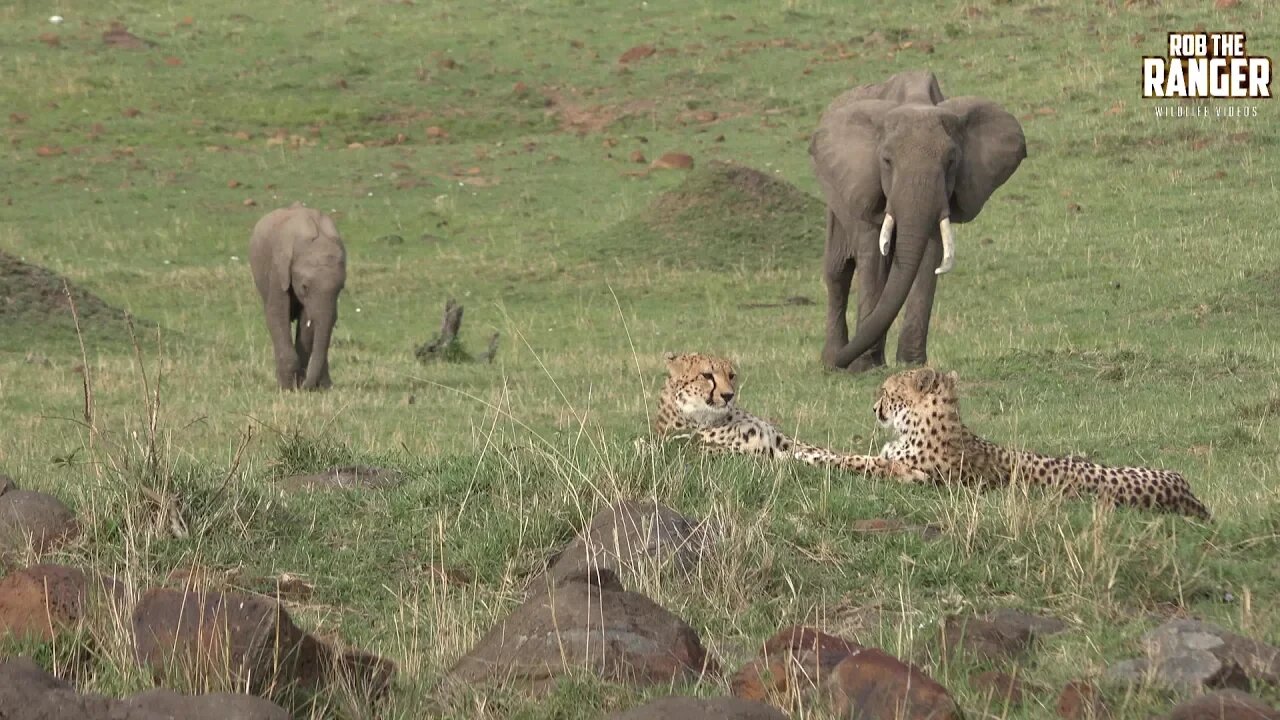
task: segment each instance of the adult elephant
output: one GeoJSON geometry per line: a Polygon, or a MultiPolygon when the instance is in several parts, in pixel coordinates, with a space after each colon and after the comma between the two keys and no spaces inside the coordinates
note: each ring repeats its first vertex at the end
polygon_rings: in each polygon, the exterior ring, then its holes
{"type": "Polygon", "coordinates": [[[926,343],[937,278],[955,265],[953,224],[973,221],[993,192],[1009,178],[1026,156],[1024,135],[1017,119],[992,101],[976,97],[945,99],[932,72],[915,71],[896,74],[882,83],[860,86],[837,97],[824,112],[810,145],[811,160],[828,208],[824,276],[829,296],[823,362],[830,367],[860,371],[883,365],[886,331],[906,306],[897,351],[898,362],[923,365],[927,358],[926,343]],[[854,339],[848,339],[847,305],[855,270],[858,278],[858,319],[854,339]]]}
{"type": "Polygon", "coordinates": [[[272,342],[278,383],[281,389],[315,389],[331,387],[328,352],[337,316],[338,297],[345,283],[346,273],[345,249],[332,218],[318,211],[296,204],[270,212],[255,225],[250,241],[249,260],[255,284],[263,302],[267,326],[272,342]],[[296,333],[291,339],[291,327],[297,322],[296,333]]]}

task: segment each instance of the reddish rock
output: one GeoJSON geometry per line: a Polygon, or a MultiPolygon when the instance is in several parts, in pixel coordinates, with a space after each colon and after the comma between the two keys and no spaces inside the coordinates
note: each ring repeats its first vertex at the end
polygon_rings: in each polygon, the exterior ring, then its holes
{"type": "Polygon", "coordinates": [[[280,603],[262,596],[236,593],[192,592],[169,589],[151,589],[139,601],[132,615],[136,658],[151,668],[159,680],[176,671],[194,673],[191,683],[200,687],[200,678],[221,678],[230,685],[247,687],[256,694],[294,685],[312,688],[338,682],[354,685],[375,696],[386,690],[395,668],[392,662],[359,652],[339,652],[297,627],[280,603]]]}
{"type": "Polygon", "coordinates": [[[895,720],[961,720],[962,713],[948,690],[917,668],[874,648],[866,648],[848,657],[837,665],[832,675],[823,685],[831,702],[836,717],[852,720],[866,718],[891,718],[895,720]]]}
{"type": "Polygon", "coordinates": [[[669,152],[662,155],[651,164],[651,168],[656,169],[691,169],[694,165],[694,159],[689,155],[684,153],[674,152],[669,152]]]}
{"type": "Polygon", "coordinates": [[[1280,720],[1280,712],[1257,698],[1239,690],[1229,689],[1213,692],[1190,699],[1179,704],[1171,712],[1167,720],[1280,720]]]}
{"type": "Polygon", "coordinates": [[[801,693],[807,692],[831,674],[836,665],[862,647],[844,639],[824,633],[811,627],[793,626],[781,630],[766,641],[759,657],[749,662],[731,678],[731,691],[734,696],[751,700],[774,702],[786,707],[795,706],[801,693]]]}
{"type": "Polygon", "coordinates": [[[1056,709],[1059,716],[1067,720],[1103,720],[1111,717],[1110,710],[1098,689],[1089,682],[1076,680],[1069,683],[1064,687],[1059,695],[1056,705],[1056,709]]]}
{"type": "Polygon", "coordinates": [[[56,548],[75,536],[79,531],[74,515],[68,507],[55,497],[40,492],[25,490],[12,490],[0,495],[0,555],[11,558],[25,553],[30,539],[30,547],[40,554],[56,548]]]}
{"type": "Polygon", "coordinates": [[[584,671],[609,681],[645,686],[694,681],[704,674],[718,674],[718,667],[702,646],[696,632],[679,618],[641,594],[624,590],[613,570],[601,569],[579,572],[543,585],[545,592],[537,592],[506,619],[491,629],[449,672],[448,678],[453,684],[508,683],[539,692],[549,691],[562,676],[584,671]]]}
{"type": "Polygon", "coordinates": [[[815,687],[829,701],[836,718],[902,718],[906,720],[951,720],[960,718],[958,707],[949,692],[919,669],[874,648],[867,648],[809,627],[795,626],[784,629],[766,641],[760,656],[743,667],[731,680],[733,694],[744,699],[765,700],[794,710],[815,687]]]}
{"type": "Polygon", "coordinates": [[[618,60],[619,63],[626,64],[650,57],[656,53],[656,48],[652,45],[644,44],[630,48],[621,55],[618,60]]]}
{"type": "Polygon", "coordinates": [[[13,572],[0,580],[0,636],[25,637],[52,640],[58,631],[74,626],[84,618],[88,609],[90,599],[104,593],[120,598],[122,592],[114,580],[101,578],[75,568],[57,565],[41,564],[13,572]]]}
{"type": "Polygon", "coordinates": [[[110,29],[102,33],[102,41],[107,46],[120,49],[141,49],[154,44],[153,42],[141,39],[128,31],[124,25],[118,22],[112,22],[110,29]]]}

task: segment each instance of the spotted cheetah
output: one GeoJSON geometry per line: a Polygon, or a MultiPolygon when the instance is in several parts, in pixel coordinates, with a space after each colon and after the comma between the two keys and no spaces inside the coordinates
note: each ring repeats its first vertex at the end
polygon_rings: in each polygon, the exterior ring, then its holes
{"type": "Polygon", "coordinates": [[[879,389],[874,409],[878,422],[900,433],[899,438],[883,446],[882,457],[905,461],[928,473],[929,479],[936,483],[956,482],[981,486],[1004,486],[1017,477],[1046,488],[1055,489],[1069,495],[1089,493],[1121,505],[1179,513],[1207,521],[1211,515],[1182,476],[1176,472],[1136,467],[1107,467],[1077,457],[1057,458],[1032,452],[1009,450],[982,438],[966,428],[960,419],[954,372],[944,374],[929,368],[918,368],[889,376],[879,389]]]}
{"type": "Polygon", "coordinates": [[[669,373],[661,394],[659,411],[655,421],[655,432],[663,439],[686,437],[694,439],[704,451],[716,454],[745,454],[784,460],[797,460],[811,465],[919,481],[926,479],[925,474],[897,461],[879,457],[838,453],[787,437],[775,424],[744,411],[734,403],[736,371],[729,360],[708,355],[666,353],[665,358],[669,373]]]}

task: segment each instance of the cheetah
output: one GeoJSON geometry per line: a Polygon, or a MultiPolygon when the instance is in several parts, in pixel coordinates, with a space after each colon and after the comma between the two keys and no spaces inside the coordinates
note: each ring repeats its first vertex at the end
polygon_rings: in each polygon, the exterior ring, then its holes
{"type": "Polygon", "coordinates": [[[1069,495],[1092,494],[1119,505],[1176,513],[1208,521],[1211,514],[1195,496],[1187,480],[1177,472],[1137,467],[1107,467],[1077,457],[1057,458],[1032,452],[1009,450],[982,438],[967,428],[960,419],[955,372],[944,374],[929,368],[918,368],[891,375],[881,385],[873,408],[879,423],[900,433],[897,439],[883,446],[882,457],[907,462],[927,474],[934,483],[958,482],[980,487],[1008,485],[1015,477],[1069,495]]]}
{"type": "Polygon", "coordinates": [[[665,358],[669,374],[662,391],[654,430],[663,439],[692,438],[703,451],[713,454],[736,454],[760,456],[780,460],[797,460],[818,467],[827,467],[861,473],[883,475],[906,481],[923,481],[927,476],[898,461],[874,456],[838,453],[789,438],[775,424],[746,412],[734,403],[736,371],[730,360],[707,355],[666,353],[665,358]]]}

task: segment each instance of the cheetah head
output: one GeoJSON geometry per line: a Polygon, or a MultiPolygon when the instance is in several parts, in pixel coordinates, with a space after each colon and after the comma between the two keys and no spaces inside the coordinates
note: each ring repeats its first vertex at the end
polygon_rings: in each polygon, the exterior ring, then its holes
{"type": "Polygon", "coordinates": [[[908,433],[920,427],[931,414],[956,407],[957,399],[955,386],[957,377],[956,372],[942,373],[930,368],[917,368],[895,374],[887,378],[878,390],[874,410],[879,423],[900,433],[908,433]]]}
{"type": "Polygon", "coordinates": [[[665,358],[669,373],[663,392],[672,403],[682,418],[696,425],[701,426],[714,423],[728,414],[736,393],[734,382],[736,373],[731,362],[727,359],[701,354],[684,354],[666,353],[665,358]]]}

